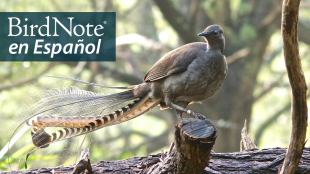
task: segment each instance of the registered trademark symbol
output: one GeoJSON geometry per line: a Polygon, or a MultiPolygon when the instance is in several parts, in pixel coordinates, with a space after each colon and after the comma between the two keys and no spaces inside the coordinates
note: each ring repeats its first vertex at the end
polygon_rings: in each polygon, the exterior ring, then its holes
{"type": "Polygon", "coordinates": [[[102,23],[107,24],[107,21],[105,21],[102,23]]]}

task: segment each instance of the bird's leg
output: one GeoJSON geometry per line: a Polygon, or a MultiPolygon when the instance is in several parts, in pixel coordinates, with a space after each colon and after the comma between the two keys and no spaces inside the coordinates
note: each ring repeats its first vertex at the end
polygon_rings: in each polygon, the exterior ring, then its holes
{"type": "Polygon", "coordinates": [[[176,110],[178,121],[178,123],[181,123],[182,119],[182,113],[184,112],[177,110],[176,110]]]}
{"type": "Polygon", "coordinates": [[[204,119],[207,119],[203,115],[187,109],[184,107],[187,107],[189,103],[187,102],[179,102],[176,104],[172,103],[174,102],[168,101],[170,100],[166,98],[165,101],[166,105],[171,108],[176,109],[179,122],[181,121],[182,115],[183,112],[187,113],[187,114],[192,116],[198,119],[206,120],[204,119]]]}
{"type": "MultiPolygon", "coordinates": [[[[183,111],[177,110],[176,109],[178,121],[178,124],[180,124],[182,120],[182,115],[183,111]]],[[[183,108],[187,107],[189,103],[187,102],[179,102],[178,101],[177,106],[179,106],[183,108]]]]}
{"type": "Polygon", "coordinates": [[[192,116],[198,119],[206,120],[204,119],[206,119],[204,115],[201,114],[187,109],[183,107],[178,105],[171,102],[168,104],[167,105],[172,108],[177,110],[178,111],[187,113],[187,114],[192,116]]]}

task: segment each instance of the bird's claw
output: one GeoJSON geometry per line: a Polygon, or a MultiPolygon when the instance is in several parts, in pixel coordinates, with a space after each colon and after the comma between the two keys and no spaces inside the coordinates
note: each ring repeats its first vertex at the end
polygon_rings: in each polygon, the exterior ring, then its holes
{"type": "Polygon", "coordinates": [[[198,119],[204,120],[207,118],[205,116],[199,113],[189,110],[188,109],[187,114],[188,114],[198,119]]]}
{"type": "Polygon", "coordinates": [[[203,120],[207,119],[206,118],[204,115],[197,113],[197,117],[196,118],[203,120]]]}

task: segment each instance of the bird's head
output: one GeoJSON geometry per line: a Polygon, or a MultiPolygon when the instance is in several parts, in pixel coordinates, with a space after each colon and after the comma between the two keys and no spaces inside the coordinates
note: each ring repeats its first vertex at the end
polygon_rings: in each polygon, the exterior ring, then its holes
{"type": "Polygon", "coordinates": [[[223,52],[225,43],[224,33],[222,28],[218,25],[212,25],[210,26],[209,26],[202,32],[197,35],[199,36],[203,36],[206,40],[210,46],[219,46],[222,52],[223,52]]]}

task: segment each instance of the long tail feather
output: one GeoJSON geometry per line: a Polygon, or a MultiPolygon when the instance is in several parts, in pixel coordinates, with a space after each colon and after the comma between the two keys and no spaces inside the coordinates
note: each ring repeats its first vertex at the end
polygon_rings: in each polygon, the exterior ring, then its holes
{"type": "Polygon", "coordinates": [[[70,138],[89,133],[102,128],[105,127],[121,123],[127,121],[143,114],[158,105],[159,101],[152,101],[147,95],[145,97],[131,104],[129,104],[125,107],[121,108],[121,110],[117,110],[113,113],[102,116],[91,117],[85,120],[83,117],[78,118],[74,117],[61,122],[58,121],[67,118],[63,117],[57,121],[53,120],[53,116],[49,119],[47,116],[43,119],[39,118],[35,121],[32,122],[33,125],[38,126],[47,125],[49,128],[50,122],[54,122],[52,126],[58,125],[63,128],[57,131],[59,132],[54,132],[48,135],[41,127],[40,129],[34,128],[32,134],[33,138],[33,142],[35,146],[43,148],[48,146],[48,144],[70,138]]]}
{"type": "Polygon", "coordinates": [[[86,82],[81,80],[65,76],[59,75],[55,76],[51,75],[45,75],[47,76],[43,76],[41,77],[46,77],[58,79],[67,80],[79,83],[84,84],[91,86],[95,86],[105,88],[120,89],[127,89],[128,91],[128,87],[122,87],[112,86],[108,86],[92,83],[86,82]]]}
{"type": "MultiPolygon", "coordinates": [[[[101,128],[121,123],[127,121],[143,114],[158,105],[160,101],[154,101],[147,96],[140,98],[134,97],[133,92],[126,87],[118,87],[98,85],[63,76],[59,77],[53,76],[45,76],[63,80],[67,80],[88,85],[102,87],[102,88],[125,89],[128,90],[118,93],[106,95],[83,90],[73,86],[71,87],[65,87],[62,89],[57,89],[47,90],[33,99],[33,105],[29,106],[27,111],[21,113],[25,119],[18,127],[19,128],[25,123],[32,128],[31,134],[33,143],[36,147],[31,152],[26,155],[28,156],[37,149],[49,147],[49,144],[74,137],[92,132],[101,128]]],[[[12,136],[13,138],[15,131],[12,136]]]]}
{"type": "Polygon", "coordinates": [[[124,122],[143,114],[158,105],[159,101],[154,101],[147,96],[140,98],[134,97],[132,91],[130,90],[114,94],[107,95],[99,94],[88,91],[81,90],[76,87],[65,87],[63,90],[47,90],[31,108],[32,112],[31,116],[25,121],[27,125],[33,127],[32,132],[32,139],[35,146],[43,148],[48,146],[50,143],[59,141],[81,135],[85,134],[104,127],[124,122]],[[53,130],[49,128],[58,128],[53,130]]]}

